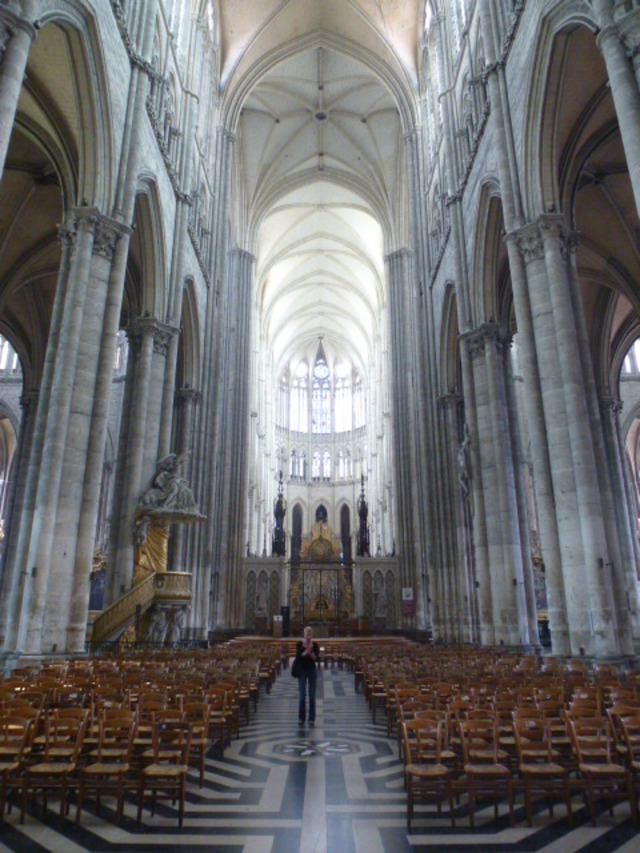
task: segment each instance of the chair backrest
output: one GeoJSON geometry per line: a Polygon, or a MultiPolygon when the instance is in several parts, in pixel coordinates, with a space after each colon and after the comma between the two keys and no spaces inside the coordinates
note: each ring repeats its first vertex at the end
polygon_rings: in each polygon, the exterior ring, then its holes
{"type": "Polygon", "coordinates": [[[640,713],[633,716],[627,716],[620,719],[624,740],[627,747],[627,757],[629,762],[634,761],[640,761],[640,713]]]}
{"type": "Polygon", "coordinates": [[[519,762],[524,763],[537,759],[552,762],[552,745],[548,727],[543,719],[527,718],[515,718],[514,723],[514,732],[519,762]]]}
{"type": "Polygon", "coordinates": [[[634,705],[621,702],[606,709],[606,713],[609,720],[614,741],[617,745],[622,745],[624,738],[622,727],[623,718],[636,716],[640,714],[640,705],[634,705]]]}
{"type": "Polygon", "coordinates": [[[180,766],[188,766],[193,730],[192,724],[188,722],[158,722],[153,725],[152,736],[152,743],[154,758],[154,763],[167,763],[180,766]]]}
{"type": "Polygon", "coordinates": [[[601,717],[568,718],[569,729],[573,748],[579,763],[612,763],[612,740],[609,721],[601,717]]]}
{"type": "Polygon", "coordinates": [[[108,758],[112,759],[114,750],[120,752],[118,760],[121,764],[129,761],[131,754],[135,731],[135,720],[133,716],[122,717],[102,718],[99,723],[99,735],[97,751],[98,761],[102,761],[105,754],[108,758]]]}
{"type": "Polygon", "coordinates": [[[179,706],[171,706],[173,707],[156,710],[153,714],[153,724],[166,724],[168,725],[183,722],[184,716],[182,708],[179,706]]]}
{"type": "Polygon", "coordinates": [[[474,763],[498,764],[498,755],[499,741],[497,719],[480,721],[474,720],[460,720],[459,727],[465,764],[474,763]]]}
{"type": "Polygon", "coordinates": [[[64,748],[69,751],[64,757],[67,761],[75,762],[79,755],[87,725],[87,715],[83,720],[73,716],[62,716],[58,713],[45,717],[45,760],[51,760],[55,751],[64,748]]]}
{"type": "Polygon", "coordinates": [[[187,702],[183,707],[183,717],[184,721],[192,723],[196,726],[205,727],[205,732],[208,724],[210,708],[207,702],[187,702]]]}
{"type": "Polygon", "coordinates": [[[444,747],[446,723],[441,719],[435,719],[430,716],[424,716],[405,721],[402,725],[405,764],[432,762],[440,763],[442,751],[444,747]]]}
{"type": "Polygon", "coordinates": [[[30,718],[19,715],[14,716],[10,715],[3,717],[0,721],[0,745],[11,752],[11,760],[16,761],[20,761],[24,752],[30,744],[31,731],[33,723],[30,718]]]}

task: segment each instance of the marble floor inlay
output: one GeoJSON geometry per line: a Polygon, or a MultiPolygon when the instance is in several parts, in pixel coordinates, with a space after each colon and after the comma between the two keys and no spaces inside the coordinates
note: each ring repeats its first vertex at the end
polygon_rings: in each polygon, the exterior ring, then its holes
{"type": "Polygon", "coordinates": [[[90,801],[83,806],[82,826],[75,826],[75,807],[72,803],[68,818],[61,819],[52,799],[44,817],[40,802],[29,810],[22,826],[15,807],[0,825],[0,851],[33,852],[120,851],[127,853],[151,851],[214,851],[218,853],[404,853],[409,850],[436,853],[530,853],[640,853],[640,832],[632,825],[628,805],[617,805],[612,816],[604,809],[593,828],[580,797],[574,798],[574,827],[570,830],[561,805],[556,808],[552,819],[543,803],[536,808],[531,829],[527,825],[521,796],[516,802],[514,827],[510,826],[507,806],[502,804],[496,820],[492,805],[476,813],[476,828],[471,830],[464,796],[456,808],[456,828],[452,829],[445,808],[440,816],[435,805],[416,808],[411,835],[406,832],[406,801],[396,736],[387,737],[385,720],[380,713],[375,724],[362,692],[355,694],[353,674],[341,669],[322,669],[318,679],[316,728],[297,726],[297,683],[285,668],[269,694],[262,692],[256,712],[221,758],[214,750],[207,756],[204,788],[199,789],[196,771],[189,774],[184,828],[179,829],[173,807],[159,804],[154,817],[145,809],[140,827],[136,822],[136,808],[133,798],[126,803],[123,823],[117,824],[111,799],[103,802],[99,817],[90,801]]]}

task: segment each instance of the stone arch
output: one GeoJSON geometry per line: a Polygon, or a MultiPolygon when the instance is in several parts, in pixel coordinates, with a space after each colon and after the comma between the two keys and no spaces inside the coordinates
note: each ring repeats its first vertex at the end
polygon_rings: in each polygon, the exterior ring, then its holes
{"type": "MultiPolygon", "coordinates": [[[[75,193],[66,197],[66,206],[82,203],[95,206],[106,213],[113,207],[117,174],[115,151],[116,142],[112,132],[111,100],[104,70],[102,39],[90,6],[78,0],[68,0],[60,7],[43,10],[39,18],[40,30],[32,48],[30,62],[34,60],[39,49],[51,49],[46,45],[49,26],[64,34],[67,55],[65,59],[69,66],[69,74],[61,73],[59,79],[68,79],[74,89],[74,106],[78,109],[77,126],[82,129],[82,137],[71,144],[67,137],[64,149],[75,153],[77,158],[74,174],[75,180],[75,193]],[[84,136],[93,140],[93,145],[84,145],[84,136]]],[[[27,81],[31,74],[27,65],[27,81]]]]}
{"type": "Polygon", "coordinates": [[[475,327],[485,323],[499,324],[502,330],[509,327],[509,297],[505,292],[505,274],[508,278],[508,265],[506,255],[506,246],[503,239],[504,228],[502,207],[497,184],[494,180],[485,182],[481,190],[476,221],[473,261],[472,282],[476,282],[476,290],[471,296],[472,323],[475,327]]]}
{"type": "Polygon", "coordinates": [[[130,244],[129,261],[136,269],[139,292],[138,296],[140,313],[164,321],[167,315],[168,305],[167,263],[165,250],[166,242],[162,221],[160,200],[155,180],[151,177],[142,177],[139,183],[139,190],[136,196],[134,219],[134,229],[130,244]]]}
{"type": "Polygon", "coordinates": [[[457,298],[453,282],[446,282],[440,326],[440,394],[462,394],[462,386],[460,366],[459,339],[459,329],[457,309],[457,298]]]}
{"type": "Polygon", "coordinates": [[[177,383],[182,387],[197,388],[200,382],[201,360],[199,319],[195,286],[192,278],[187,278],[184,283],[182,291],[181,330],[178,362],[177,383]]]}
{"type": "Polygon", "coordinates": [[[576,27],[586,27],[593,33],[596,29],[593,12],[586,0],[570,5],[560,5],[545,15],[540,16],[536,33],[531,37],[536,46],[527,87],[524,94],[524,101],[528,107],[522,127],[522,136],[524,140],[522,173],[524,177],[522,192],[526,219],[531,220],[541,213],[561,210],[560,188],[556,168],[556,124],[558,100],[561,96],[561,81],[567,44],[576,27]]]}

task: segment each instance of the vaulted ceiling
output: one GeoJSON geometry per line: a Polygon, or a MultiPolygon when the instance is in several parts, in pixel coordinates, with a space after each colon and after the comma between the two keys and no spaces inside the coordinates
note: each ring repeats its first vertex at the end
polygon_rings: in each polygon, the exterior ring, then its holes
{"type": "Polygon", "coordinates": [[[277,373],[324,339],[330,363],[335,355],[346,356],[364,372],[375,358],[376,342],[384,339],[384,254],[406,241],[407,205],[403,134],[414,99],[423,2],[331,0],[238,3],[220,2],[222,98],[229,122],[237,120],[236,181],[245,205],[246,223],[236,223],[237,238],[256,254],[256,303],[263,343],[272,355],[277,373]]]}

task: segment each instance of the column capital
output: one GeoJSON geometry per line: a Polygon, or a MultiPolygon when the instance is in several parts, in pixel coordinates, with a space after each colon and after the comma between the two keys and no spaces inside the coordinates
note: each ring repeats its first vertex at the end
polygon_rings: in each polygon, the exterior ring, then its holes
{"type": "Polygon", "coordinates": [[[93,244],[92,253],[111,260],[117,243],[122,235],[131,233],[131,229],[124,224],[102,214],[98,208],[90,206],[80,206],[72,210],[70,224],[61,225],[58,230],[61,243],[70,242],[75,249],[78,233],[93,234],[93,244]]]}
{"type": "Polygon", "coordinates": [[[202,393],[197,389],[184,386],[177,391],[175,396],[176,398],[176,402],[181,405],[198,405],[202,399],[202,393]]]}
{"type": "Polygon", "coordinates": [[[539,217],[537,221],[543,242],[544,243],[556,242],[563,257],[566,259],[575,254],[579,245],[581,234],[577,231],[568,228],[564,217],[560,214],[544,214],[539,217]]]}
{"type": "Polygon", "coordinates": [[[526,265],[544,258],[544,247],[538,223],[529,223],[506,234],[506,241],[513,241],[516,245],[524,262],[526,265]]]}
{"type": "Polygon", "coordinates": [[[37,405],[40,393],[38,389],[26,389],[20,397],[19,404],[22,410],[26,412],[32,407],[38,406],[37,405]]]}
{"type": "Polygon", "coordinates": [[[34,23],[23,17],[16,12],[8,8],[0,8],[0,63],[10,38],[15,35],[16,29],[26,33],[32,42],[34,41],[37,33],[36,27],[34,23]]]}
{"type": "Polygon", "coordinates": [[[633,9],[629,12],[624,12],[624,3],[617,3],[614,16],[622,43],[626,50],[628,58],[632,59],[640,53],[640,8],[633,9]]]}
{"type": "Polygon", "coordinates": [[[562,214],[552,213],[544,213],[537,217],[536,223],[539,229],[540,234],[543,239],[556,238],[563,238],[567,231],[566,227],[565,218],[562,214]]]}
{"type": "Polygon", "coordinates": [[[601,395],[599,399],[599,404],[600,408],[603,413],[609,412],[617,417],[623,410],[623,404],[620,399],[611,395],[601,395]]]}
{"type": "Polygon", "coordinates": [[[443,410],[448,410],[456,408],[463,398],[459,393],[455,393],[451,391],[438,397],[438,406],[443,410]]]}
{"type": "Polygon", "coordinates": [[[468,331],[462,332],[459,336],[460,341],[466,343],[470,357],[473,359],[484,355],[488,344],[492,344],[498,353],[501,353],[507,341],[507,337],[497,323],[485,323],[477,327],[468,331]]]}
{"type": "Polygon", "coordinates": [[[130,324],[127,330],[127,335],[137,352],[144,337],[152,337],[153,341],[153,351],[160,354],[166,355],[172,338],[180,333],[179,329],[164,323],[151,316],[146,315],[137,318],[130,324]]]}

